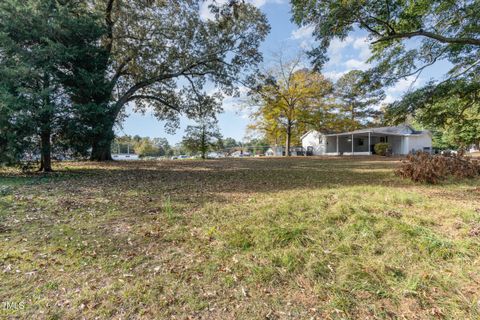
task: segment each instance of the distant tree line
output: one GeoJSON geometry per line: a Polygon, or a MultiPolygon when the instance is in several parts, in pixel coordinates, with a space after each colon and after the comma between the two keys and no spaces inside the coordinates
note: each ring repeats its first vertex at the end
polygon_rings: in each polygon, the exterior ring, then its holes
{"type": "Polygon", "coordinates": [[[111,148],[113,153],[118,154],[133,153],[138,155],[141,157],[157,157],[170,156],[174,155],[174,150],[166,138],[159,138],[141,137],[137,135],[133,136],[126,135],[115,137],[115,138],[111,148]]]}
{"type": "MultiPolygon", "coordinates": [[[[115,137],[111,148],[113,154],[125,154],[127,153],[139,155],[141,157],[169,157],[183,155],[188,155],[193,156],[197,155],[202,156],[202,144],[192,144],[187,131],[186,137],[180,142],[172,146],[166,138],[156,138],[125,135],[115,137]]],[[[252,154],[263,154],[270,148],[268,140],[255,138],[249,139],[243,142],[235,140],[236,139],[228,137],[217,140],[216,143],[209,144],[205,149],[205,158],[208,152],[217,152],[228,156],[236,151],[248,152],[252,154]]],[[[201,136],[195,136],[195,139],[201,140],[201,136]]]]}

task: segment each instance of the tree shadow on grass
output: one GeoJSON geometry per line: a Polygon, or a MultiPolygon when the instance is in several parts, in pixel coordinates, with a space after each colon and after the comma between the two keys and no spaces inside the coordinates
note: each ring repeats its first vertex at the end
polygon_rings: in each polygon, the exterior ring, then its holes
{"type": "MultiPolygon", "coordinates": [[[[165,201],[170,201],[181,210],[195,210],[207,204],[240,202],[245,201],[253,195],[272,194],[289,191],[330,190],[361,187],[355,191],[362,193],[363,187],[370,188],[384,187],[405,189],[418,186],[434,192],[446,192],[457,198],[464,191],[449,188],[422,186],[396,177],[393,172],[399,161],[389,159],[360,157],[355,159],[347,158],[299,158],[227,159],[208,161],[149,161],[94,163],[90,162],[78,163],[65,163],[58,166],[56,175],[7,177],[16,180],[20,196],[15,196],[14,201],[22,205],[27,214],[32,207],[41,212],[49,212],[50,219],[46,219],[45,223],[50,224],[59,219],[67,219],[75,215],[87,213],[91,210],[102,213],[114,210],[129,212],[132,217],[160,212],[165,201]]],[[[460,185],[475,185],[470,180],[460,185]]]]}
{"type": "Polygon", "coordinates": [[[189,202],[222,201],[230,194],[270,193],[293,190],[332,188],[360,186],[374,186],[405,187],[412,184],[408,181],[394,177],[393,170],[399,162],[384,159],[359,157],[360,158],[278,158],[226,159],[207,161],[143,161],[95,163],[90,162],[64,163],[57,165],[56,174],[40,175],[22,175],[16,176],[0,174],[0,181],[6,181],[12,185],[25,186],[27,192],[44,192],[45,195],[68,194],[72,197],[85,197],[102,196],[121,203],[134,194],[139,197],[170,197],[178,201],[185,200],[189,202]]]}

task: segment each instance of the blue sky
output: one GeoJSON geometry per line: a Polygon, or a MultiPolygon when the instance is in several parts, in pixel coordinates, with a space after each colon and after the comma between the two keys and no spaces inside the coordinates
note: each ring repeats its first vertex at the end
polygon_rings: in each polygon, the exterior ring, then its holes
{"type": "MultiPolygon", "coordinates": [[[[282,53],[287,55],[296,53],[309,48],[314,44],[310,27],[299,28],[290,21],[291,16],[290,12],[291,8],[288,0],[247,0],[260,8],[267,15],[271,27],[271,31],[265,42],[261,45],[261,50],[264,55],[264,65],[268,64],[274,54],[282,53]]],[[[367,62],[370,52],[366,34],[361,32],[352,32],[352,34],[343,41],[334,40],[328,50],[330,60],[324,67],[323,72],[327,77],[334,81],[338,79],[341,75],[353,69],[365,70],[369,67],[367,62]]],[[[127,117],[116,131],[120,135],[127,134],[154,137],[166,137],[172,145],[181,141],[186,126],[190,123],[188,119],[182,118],[180,128],[172,135],[165,132],[163,123],[157,120],[151,113],[141,114],[132,112],[130,108],[127,108],[127,117]]],[[[246,112],[235,99],[227,98],[224,102],[224,113],[219,115],[219,126],[224,137],[231,137],[241,141],[245,136],[246,128],[250,121],[246,112]]],[[[449,65],[440,64],[423,72],[421,76],[414,82],[414,77],[400,80],[395,86],[386,89],[386,97],[385,102],[392,102],[408,90],[419,86],[432,78],[437,78],[444,74],[449,65]]],[[[202,14],[207,15],[207,9],[202,14]]]]}

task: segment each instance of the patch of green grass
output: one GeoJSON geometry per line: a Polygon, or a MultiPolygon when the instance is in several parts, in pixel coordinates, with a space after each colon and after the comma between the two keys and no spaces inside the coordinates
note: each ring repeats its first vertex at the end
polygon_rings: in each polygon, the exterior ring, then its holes
{"type": "Polygon", "coordinates": [[[163,213],[164,213],[166,217],[168,222],[173,224],[174,223],[179,221],[182,217],[181,215],[177,214],[172,204],[170,197],[167,197],[163,203],[163,213]]]}

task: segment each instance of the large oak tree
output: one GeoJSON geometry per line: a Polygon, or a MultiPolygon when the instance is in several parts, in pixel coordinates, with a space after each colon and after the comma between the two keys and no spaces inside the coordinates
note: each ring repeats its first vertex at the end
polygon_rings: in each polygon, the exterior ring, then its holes
{"type": "Polygon", "coordinates": [[[234,92],[236,80],[253,72],[262,58],[258,48],[270,29],[265,16],[255,7],[242,1],[230,1],[225,4],[211,4],[210,9],[213,18],[205,18],[200,15],[201,0],[99,0],[95,2],[97,9],[103,12],[108,32],[102,43],[110,57],[108,61],[108,74],[110,85],[110,102],[103,104],[103,120],[91,124],[91,128],[100,127],[91,138],[92,150],[91,159],[96,160],[107,160],[111,158],[110,147],[113,136],[113,127],[116,121],[121,118],[127,104],[133,102],[137,110],[144,110],[148,107],[153,108],[155,114],[159,119],[167,121],[167,127],[173,129],[177,127],[180,115],[193,116],[196,108],[192,108],[192,103],[201,93],[207,84],[216,86],[219,91],[229,94],[234,92]]]}

